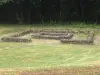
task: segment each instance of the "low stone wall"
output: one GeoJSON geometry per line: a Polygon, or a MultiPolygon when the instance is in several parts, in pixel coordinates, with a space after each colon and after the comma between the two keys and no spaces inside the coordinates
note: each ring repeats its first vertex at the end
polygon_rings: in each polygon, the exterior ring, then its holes
{"type": "Polygon", "coordinates": [[[56,40],[65,39],[70,39],[75,35],[73,34],[69,33],[71,34],[65,35],[58,35],[60,36],[52,35],[53,36],[49,35],[40,35],[42,34],[38,35],[40,34],[36,35],[32,35],[32,38],[43,39],[52,39],[56,40]]]}
{"type": "Polygon", "coordinates": [[[74,31],[68,30],[60,30],[48,29],[44,29],[36,30],[36,29],[31,31],[34,33],[42,33],[40,32],[47,33],[76,33],[74,31]]]}
{"type": "Polygon", "coordinates": [[[27,30],[22,32],[16,33],[15,34],[8,36],[11,37],[18,37],[23,36],[32,32],[34,31],[30,29],[31,30],[27,30]]]}
{"type": "Polygon", "coordinates": [[[61,43],[74,44],[92,44],[94,42],[91,40],[83,40],[85,39],[81,40],[73,40],[61,39],[61,41],[60,39],[61,43]]]}
{"type": "Polygon", "coordinates": [[[87,33],[89,32],[81,31],[77,31],[65,30],[55,30],[51,29],[47,30],[46,29],[42,30],[44,29],[36,30],[37,29],[34,30],[30,29],[22,32],[16,33],[8,37],[18,37],[31,33],[39,33],[43,34],[56,35],[62,35],[68,33],[87,33]]]}
{"type": "Polygon", "coordinates": [[[95,33],[94,32],[90,32],[88,35],[87,39],[90,40],[94,40],[95,33]]]}
{"type": "Polygon", "coordinates": [[[18,37],[31,33],[39,33],[43,34],[56,35],[61,35],[65,34],[66,35],[68,33],[76,33],[74,31],[64,30],[41,30],[43,29],[39,30],[35,30],[29,29],[31,30],[27,30],[22,32],[16,33],[12,35],[8,36],[11,37],[18,37]]]}
{"type": "Polygon", "coordinates": [[[65,36],[69,34],[67,33],[55,33],[43,32],[45,33],[41,32],[40,35],[44,35],[55,36],[63,36],[64,35],[65,36]]]}
{"type": "Polygon", "coordinates": [[[62,42],[60,43],[65,43],[78,44],[93,44],[94,40],[94,34],[95,36],[94,32],[90,32],[89,34],[88,32],[88,35],[87,39],[78,40],[74,39],[75,40],[71,39],[67,40],[69,39],[63,39],[59,40],[62,42]]]}
{"type": "Polygon", "coordinates": [[[24,42],[25,43],[32,42],[32,40],[30,39],[21,38],[11,37],[4,37],[0,39],[2,40],[0,41],[7,42],[24,42]]]}
{"type": "Polygon", "coordinates": [[[43,39],[50,39],[59,40],[63,43],[67,43],[78,44],[88,44],[93,43],[94,37],[94,33],[92,32],[87,31],[89,32],[81,31],[77,32],[79,31],[64,30],[51,30],[53,29],[49,30],[45,30],[41,29],[39,30],[35,30],[29,29],[31,30],[27,30],[19,33],[16,33],[10,36],[1,38],[1,41],[8,42],[32,42],[32,40],[31,39],[21,38],[19,37],[22,36],[23,36],[27,34],[32,33],[32,34],[28,36],[31,36],[32,38],[43,39]],[[87,36],[86,41],[85,39],[79,40],[74,40],[72,39],[74,35],[74,32],[76,34],[81,33],[88,34],[88,38],[87,36]]]}

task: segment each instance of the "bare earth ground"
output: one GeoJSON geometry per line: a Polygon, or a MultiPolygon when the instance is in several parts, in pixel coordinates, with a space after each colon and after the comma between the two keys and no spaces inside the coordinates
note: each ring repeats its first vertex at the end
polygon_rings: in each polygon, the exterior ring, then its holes
{"type": "Polygon", "coordinates": [[[22,71],[17,70],[7,69],[0,69],[0,75],[100,75],[100,67],[98,66],[94,66],[96,67],[89,66],[91,67],[86,67],[80,68],[82,67],[72,68],[62,68],[50,70],[46,69],[42,70],[44,69],[35,71],[31,69],[29,70],[22,70],[24,71],[20,70],[22,71]]]}
{"type": "Polygon", "coordinates": [[[45,70],[33,72],[31,71],[23,72],[19,75],[100,75],[100,67],[89,67],[87,68],[69,68],[59,69],[49,70],[45,70]]]}

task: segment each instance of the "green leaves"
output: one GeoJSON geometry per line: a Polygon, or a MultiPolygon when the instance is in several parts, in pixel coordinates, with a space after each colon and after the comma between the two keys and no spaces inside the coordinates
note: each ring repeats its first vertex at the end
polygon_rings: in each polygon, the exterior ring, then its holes
{"type": "Polygon", "coordinates": [[[23,0],[0,0],[0,4],[2,4],[10,1],[15,2],[25,1],[23,0]]]}
{"type": "Polygon", "coordinates": [[[10,0],[0,0],[0,4],[6,3],[6,2],[10,0]]]}

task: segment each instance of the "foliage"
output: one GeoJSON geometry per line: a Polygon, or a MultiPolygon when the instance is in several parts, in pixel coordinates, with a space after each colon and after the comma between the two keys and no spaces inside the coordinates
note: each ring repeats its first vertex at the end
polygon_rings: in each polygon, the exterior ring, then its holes
{"type": "Polygon", "coordinates": [[[0,0],[0,4],[2,4],[8,2],[10,0],[0,0]]]}
{"type": "Polygon", "coordinates": [[[46,22],[47,23],[51,21],[53,22],[55,21],[57,23],[64,23],[68,22],[67,23],[79,21],[80,22],[95,23],[99,23],[100,17],[100,1],[98,0],[58,0],[60,1],[56,0],[0,0],[0,4],[5,3],[5,6],[4,4],[0,11],[0,22],[6,22],[15,23],[20,23],[18,22],[19,20],[21,24],[21,20],[23,24],[24,23],[42,23],[46,22]],[[10,13],[7,13],[8,12],[10,13]]]}

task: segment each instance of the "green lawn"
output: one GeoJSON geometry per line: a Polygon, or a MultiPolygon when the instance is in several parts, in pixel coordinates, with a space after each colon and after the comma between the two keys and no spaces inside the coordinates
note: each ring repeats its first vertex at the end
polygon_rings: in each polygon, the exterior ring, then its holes
{"type": "MultiPolygon", "coordinates": [[[[35,42],[30,44],[14,43],[0,43],[0,68],[28,68],[26,67],[35,68],[33,69],[38,68],[46,68],[55,67],[59,67],[63,66],[61,67],[76,66],[85,66],[89,65],[94,64],[96,65],[95,61],[97,61],[97,63],[100,59],[100,46],[86,45],[72,45],[64,44],[66,45],[62,44],[51,44],[53,43],[45,44],[46,43],[35,44],[36,40],[35,41],[35,42]]],[[[99,64],[98,62],[97,66],[99,64]]]]}
{"type": "MultiPolygon", "coordinates": [[[[67,67],[82,66],[99,65],[100,63],[100,45],[78,45],[66,44],[62,44],[58,41],[52,40],[53,41],[47,40],[42,40],[34,39],[32,43],[14,43],[0,42],[0,68],[17,68],[15,69],[24,68],[34,68],[32,69],[48,68],[67,67]]],[[[54,26],[29,26],[31,25],[23,26],[25,25],[18,26],[10,25],[12,26],[7,26],[1,25],[0,28],[0,36],[11,33],[23,31],[23,30],[32,28],[39,29],[43,28],[46,29],[48,28],[49,29],[53,28],[58,29],[70,29],[77,30],[78,29],[82,30],[87,29],[94,30],[98,31],[98,30],[100,27],[98,26],[94,28],[90,27],[92,28],[87,27],[89,28],[74,28],[74,24],[71,28],[71,26],[58,26],[60,27],[54,26]]]]}

